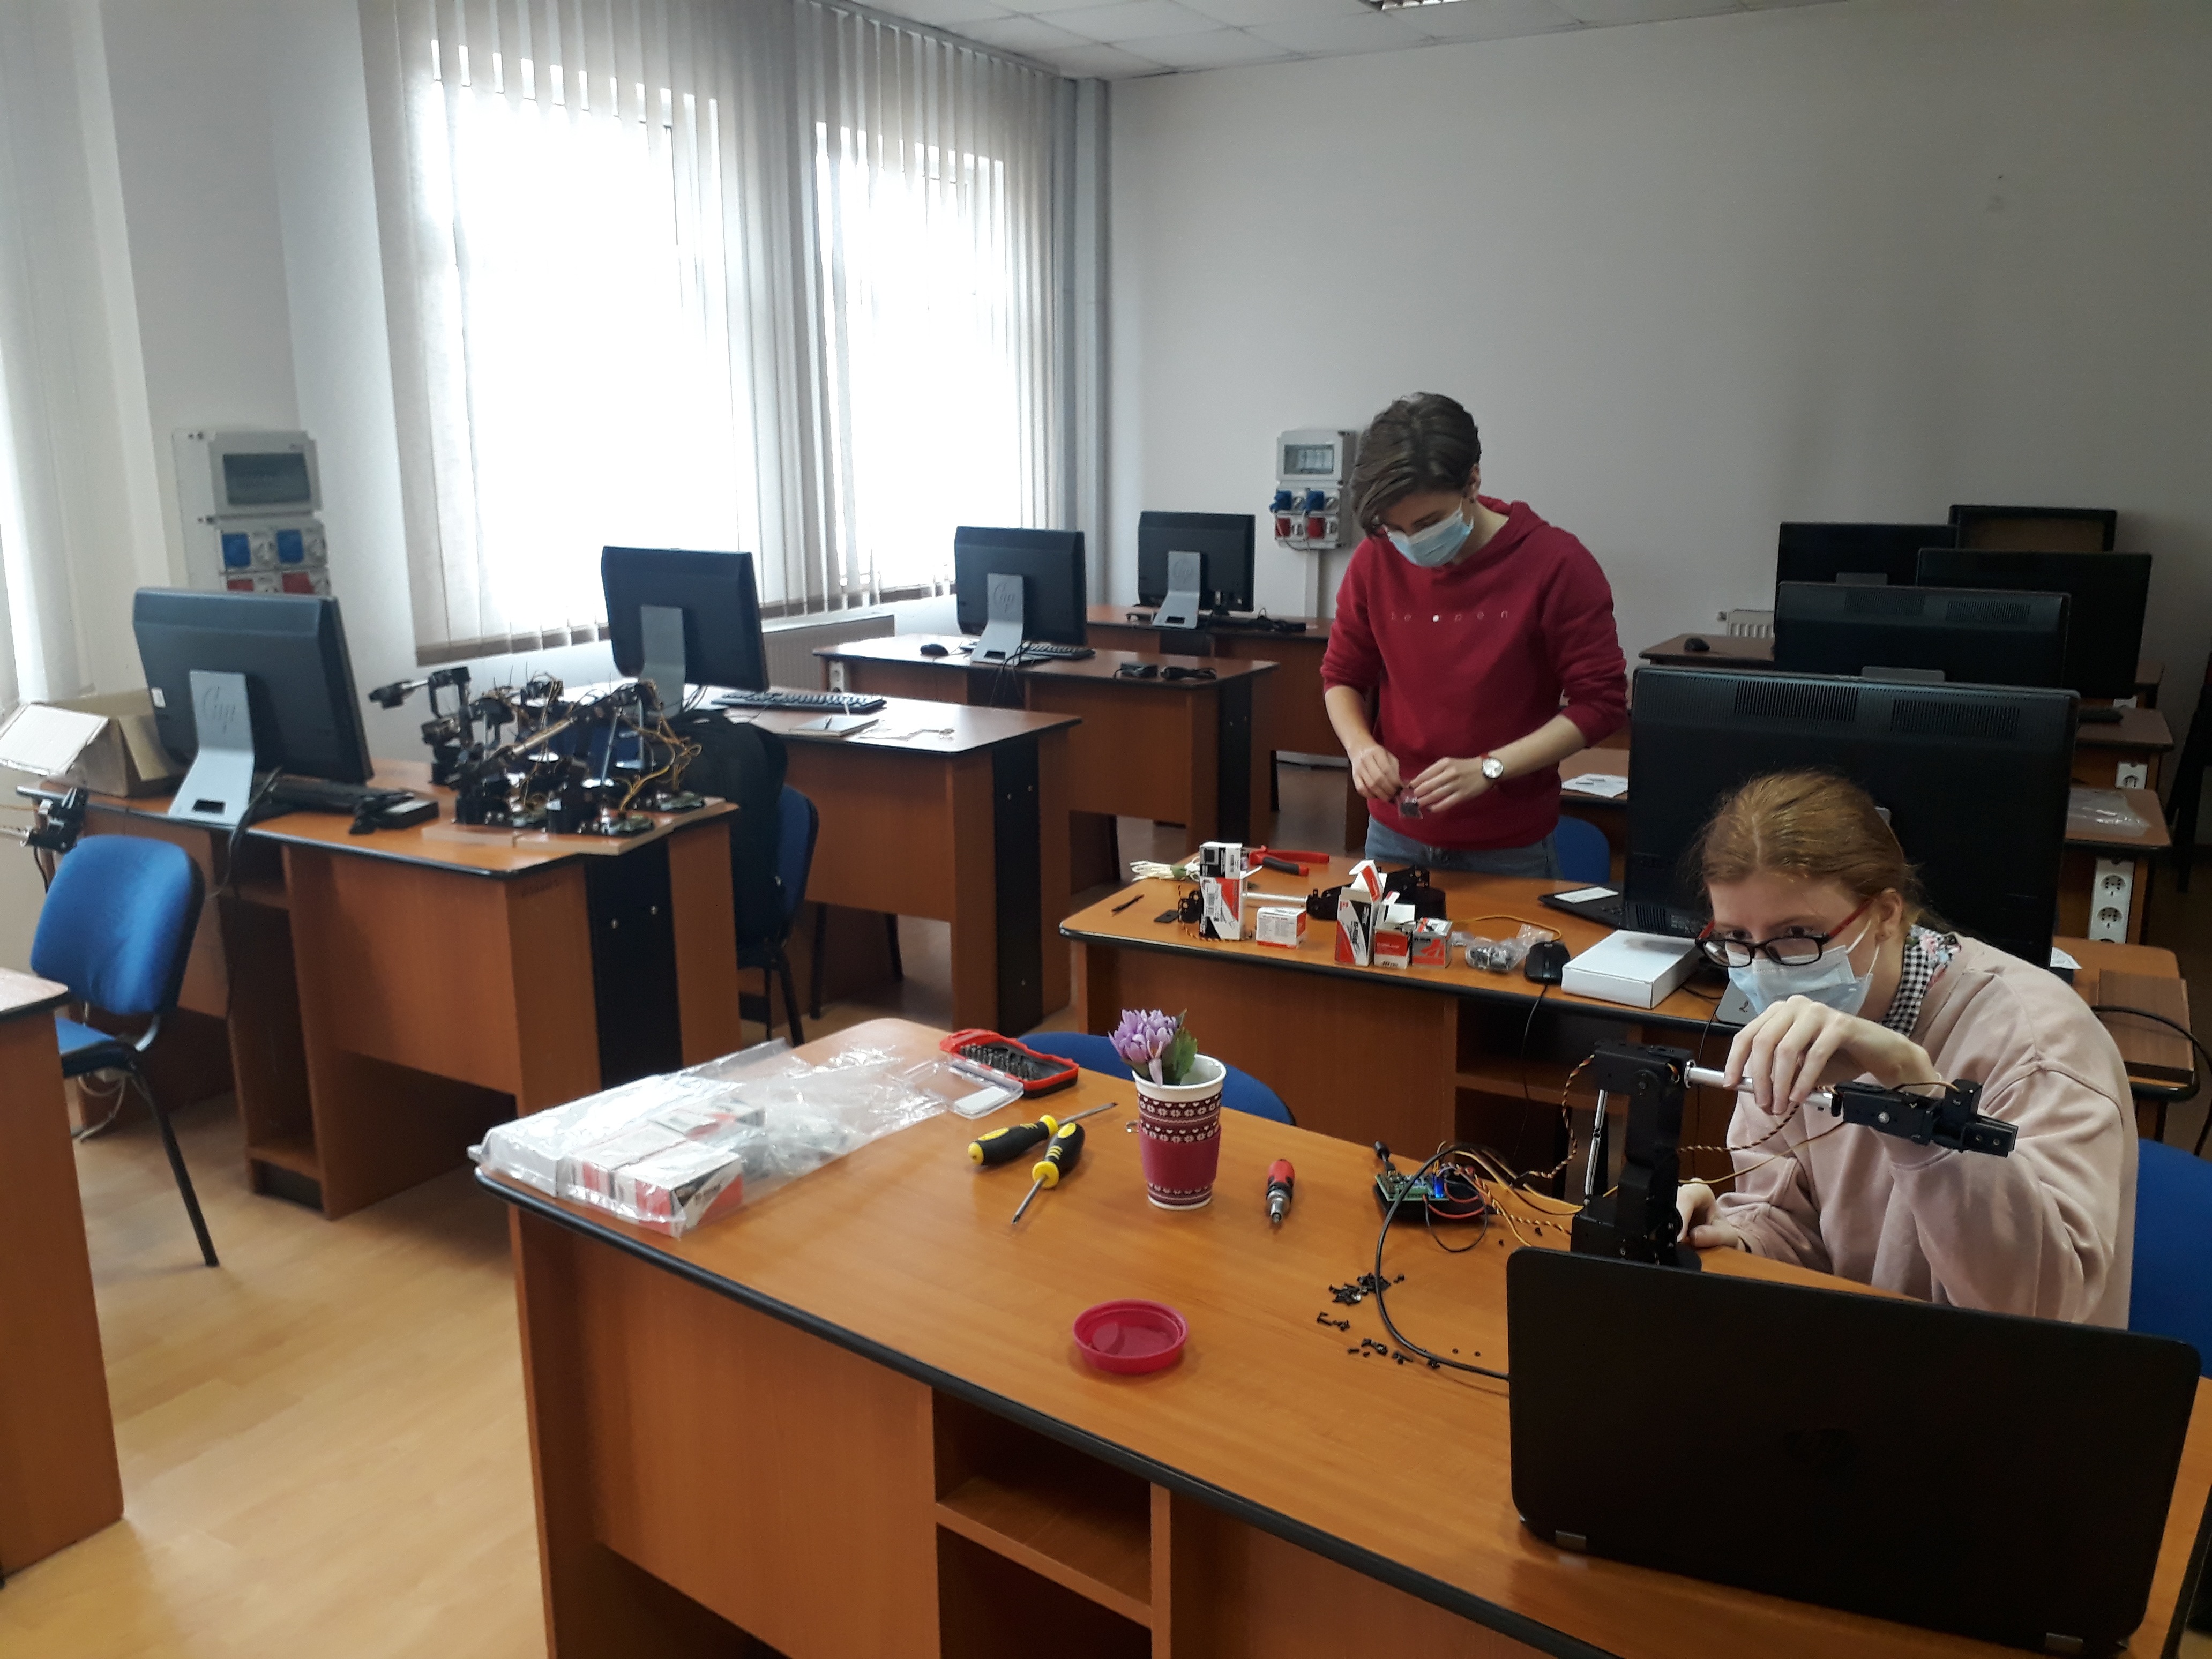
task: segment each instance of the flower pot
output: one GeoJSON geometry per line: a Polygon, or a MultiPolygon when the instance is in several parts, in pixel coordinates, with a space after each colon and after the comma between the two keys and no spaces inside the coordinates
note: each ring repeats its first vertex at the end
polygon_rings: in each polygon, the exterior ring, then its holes
{"type": "Polygon", "coordinates": [[[1151,1203],[1165,1210],[1192,1210],[1210,1204],[1218,1169],[1220,1110],[1226,1068],[1213,1058],[1200,1054],[1193,1060],[1186,1083],[1170,1085],[1157,1084],[1139,1071],[1133,1078],[1139,1095],[1140,1157],[1151,1203]]]}

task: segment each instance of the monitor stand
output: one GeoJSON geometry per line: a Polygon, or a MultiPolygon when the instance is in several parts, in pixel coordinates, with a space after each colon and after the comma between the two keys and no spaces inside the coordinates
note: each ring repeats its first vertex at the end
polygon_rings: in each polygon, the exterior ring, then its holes
{"type": "Polygon", "coordinates": [[[684,614],[681,608],[654,605],[640,606],[641,650],[641,679],[652,681],[665,708],[677,708],[684,702],[685,680],[684,614]]]}
{"type": "Polygon", "coordinates": [[[187,821],[233,829],[240,823],[253,797],[255,762],[247,680],[244,674],[194,670],[189,673],[198,751],[170,807],[168,815],[187,821]]]}
{"type": "Polygon", "coordinates": [[[1201,611],[1200,590],[1203,581],[1203,556],[1199,552],[1170,550],[1168,555],[1167,594],[1155,614],[1152,625],[1159,629],[1187,630],[1197,629],[1201,611]]]}
{"type": "Polygon", "coordinates": [[[1946,674],[1941,670],[1867,665],[1863,667],[1860,676],[1864,680],[1901,684],[1942,684],[1946,683],[1946,674]]]}
{"type": "Polygon", "coordinates": [[[970,660],[976,663],[1011,664],[1019,659],[1023,645],[1025,608],[1025,583],[1022,575],[994,574],[988,577],[988,624],[977,641],[970,660]]]}

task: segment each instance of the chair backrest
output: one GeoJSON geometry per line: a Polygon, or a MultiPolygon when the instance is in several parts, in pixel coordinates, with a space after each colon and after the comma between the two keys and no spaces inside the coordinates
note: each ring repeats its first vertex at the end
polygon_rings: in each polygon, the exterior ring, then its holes
{"type": "Polygon", "coordinates": [[[109,1013],[132,1017],[164,1014],[174,1007],[199,915],[204,891],[198,868],[181,848],[167,842],[128,834],[86,836],[59,861],[34,933],[30,966],[36,975],[67,985],[74,997],[109,1013]]]}
{"type": "MultiPolygon", "coordinates": [[[[1054,1030],[1031,1033],[1020,1039],[1027,1046],[1038,1052],[1069,1060],[1085,1069],[1124,1079],[1133,1075],[1105,1036],[1054,1030]]],[[[1270,1088],[1237,1067],[1224,1066],[1224,1109],[1295,1125],[1295,1119],[1289,1109],[1270,1088]]]]}
{"type": "Polygon", "coordinates": [[[753,725],[736,724],[717,718],[684,720],[678,727],[684,736],[701,745],[702,753],[685,774],[684,785],[697,793],[731,800],[739,810],[729,823],[735,925],[741,945],[782,938],[788,917],[780,887],[781,803],[787,757],[781,738],[753,725]]]}
{"type": "Polygon", "coordinates": [[[2212,1164],[2180,1149],[2149,1140],[2140,1141],[2130,1323],[2132,1330],[2179,1339],[2197,1347],[2201,1370],[2212,1376],[2212,1164]]]}
{"type": "Polygon", "coordinates": [[[1558,820],[1555,844],[1563,878],[1595,884],[1608,884],[1611,880],[1611,847],[1602,831],[1585,819],[1564,815],[1558,820]]]}
{"type": "Polygon", "coordinates": [[[819,812],[810,799],[787,784],[781,790],[779,803],[779,841],[777,870],[783,918],[787,927],[805,896],[819,827],[819,812]]]}

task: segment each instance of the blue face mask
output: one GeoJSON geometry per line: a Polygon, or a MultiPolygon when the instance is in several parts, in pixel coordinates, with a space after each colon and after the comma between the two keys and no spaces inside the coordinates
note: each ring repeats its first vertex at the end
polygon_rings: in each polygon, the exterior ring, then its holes
{"type": "Polygon", "coordinates": [[[1473,531],[1463,510],[1410,536],[1395,530],[1388,532],[1389,541],[1405,558],[1419,567],[1433,568],[1447,563],[1459,552],[1473,531]]]}
{"type": "Polygon", "coordinates": [[[1756,1014],[1793,996],[1801,996],[1848,1015],[1856,1015],[1867,1000],[1873,975],[1872,964],[1865,973],[1854,973],[1849,954],[1863,938],[1870,921],[1862,927],[1850,946],[1825,952],[1813,963],[1789,967],[1758,955],[1745,967],[1729,969],[1729,981],[1747,999],[1756,1014]]]}

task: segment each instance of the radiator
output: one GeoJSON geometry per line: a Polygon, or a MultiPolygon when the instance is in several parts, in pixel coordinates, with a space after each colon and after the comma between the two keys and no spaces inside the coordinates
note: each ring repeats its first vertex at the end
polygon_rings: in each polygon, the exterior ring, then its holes
{"type": "Polygon", "coordinates": [[[801,619],[787,623],[771,623],[764,630],[764,647],[769,681],[774,686],[795,690],[826,689],[826,665],[811,654],[818,647],[894,634],[896,619],[886,611],[859,616],[801,619]]]}

